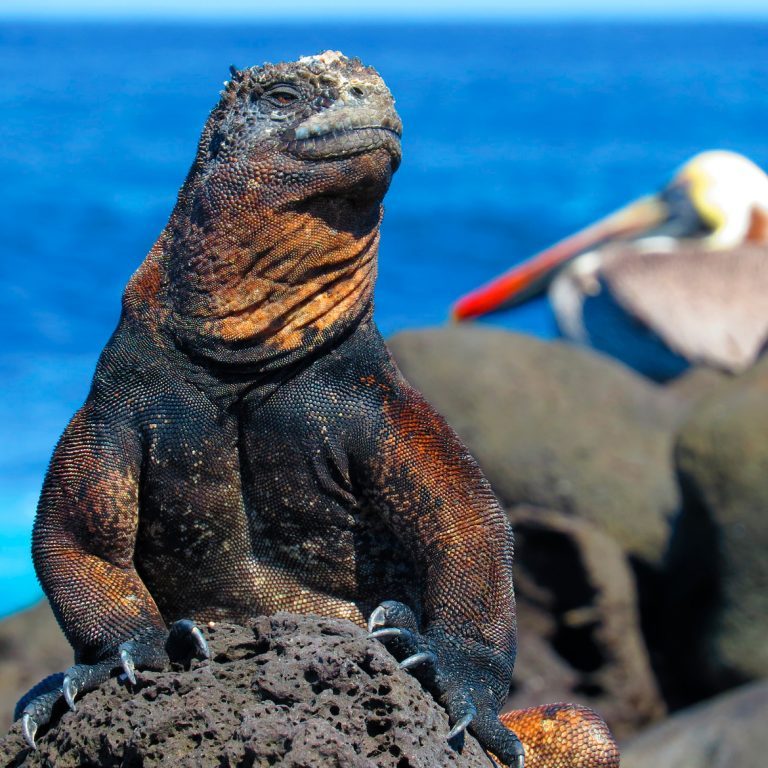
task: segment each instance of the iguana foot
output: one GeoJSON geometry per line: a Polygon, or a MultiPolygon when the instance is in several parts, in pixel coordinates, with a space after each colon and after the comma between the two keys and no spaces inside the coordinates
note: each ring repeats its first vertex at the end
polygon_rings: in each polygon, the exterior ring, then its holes
{"type": "Polygon", "coordinates": [[[468,729],[485,749],[511,768],[524,768],[524,747],[513,731],[501,724],[498,713],[506,694],[511,673],[511,662],[508,657],[475,640],[451,634],[434,624],[423,635],[419,630],[416,618],[410,608],[396,601],[385,601],[371,613],[368,624],[369,637],[382,640],[400,661],[401,668],[413,669],[420,680],[447,708],[452,728],[446,738],[456,746],[460,746],[464,731],[468,729]]]}
{"type": "Polygon", "coordinates": [[[136,684],[136,669],[162,669],[169,660],[184,663],[194,658],[207,659],[210,655],[207,644],[199,628],[191,621],[186,619],[175,622],[167,633],[161,630],[154,629],[121,643],[116,650],[94,664],[79,663],[71,667],[65,672],[52,675],[39,683],[20,699],[16,706],[14,719],[21,718],[23,736],[32,749],[36,749],[35,737],[40,728],[50,723],[55,708],[63,699],[72,711],[76,709],[75,699],[78,695],[94,689],[109,678],[117,670],[122,671],[131,684],[136,684]]]}

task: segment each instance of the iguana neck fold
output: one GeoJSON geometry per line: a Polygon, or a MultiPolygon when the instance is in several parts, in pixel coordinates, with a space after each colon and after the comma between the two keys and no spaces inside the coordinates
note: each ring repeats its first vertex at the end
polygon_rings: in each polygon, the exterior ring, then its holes
{"type": "Polygon", "coordinates": [[[186,281],[172,281],[167,297],[169,308],[167,323],[171,330],[196,349],[216,348],[226,356],[226,350],[250,350],[260,357],[269,353],[311,352],[312,344],[357,322],[370,308],[375,279],[381,212],[377,204],[375,224],[362,233],[336,229],[310,210],[261,210],[245,228],[241,219],[236,226],[211,228],[201,232],[191,228],[191,237],[164,239],[162,258],[168,271],[185,270],[186,281]]]}

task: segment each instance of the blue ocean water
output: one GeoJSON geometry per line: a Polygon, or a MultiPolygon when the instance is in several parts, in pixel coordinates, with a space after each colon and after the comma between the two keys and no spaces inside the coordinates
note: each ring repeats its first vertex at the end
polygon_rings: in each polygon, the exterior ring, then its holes
{"type": "MultiPolygon", "coordinates": [[[[96,358],[117,321],[122,287],[162,229],[193,155],[198,134],[232,63],[244,66],[332,48],[360,57],[380,71],[394,92],[405,127],[403,161],[386,203],[376,313],[383,333],[444,322],[451,302],[462,293],[565,234],[662,183],[676,166],[699,150],[718,147],[738,150],[768,168],[768,25],[762,24],[406,24],[364,25],[7,23],[0,25],[0,334],[0,616],[29,603],[40,594],[29,558],[29,534],[40,484],[54,443],[87,392],[96,358]]],[[[489,321],[546,337],[555,333],[551,312],[542,300],[489,321]]]]}

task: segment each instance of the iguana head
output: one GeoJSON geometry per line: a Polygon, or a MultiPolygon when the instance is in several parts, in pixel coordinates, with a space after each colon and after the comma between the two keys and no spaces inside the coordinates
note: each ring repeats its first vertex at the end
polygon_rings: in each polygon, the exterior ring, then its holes
{"type": "Polygon", "coordinates": [[[237,161],[248,155],[261,164],[266,155],[271,155],[274,163],[299,173],[306,170],[306,162],[335,161],[382,151],[378,159],[382,166],[376,176],[385,179],[399,165],[402,124],[394,108],[394,100],[380,76],[372,68],[363,66],[359,59],[348,59],[338,52],[327,51],[319,55],[304,57],[293,63],[269,64],[240,71],[232,68],[232,76],[206,130],[200,149],[207,163],[237,161]]]}
{"type": "Polygon", "coordinates": [[[375,70],[337,52],[327,52],[296,61],[233,71],[218,104],[211,112],[198,145],[198,151],[167,228],[132,282],[133,293],[156,292],[165,322],[181,343],[204,355],[225,361],[264,359],[308,349],[341,332],[370,312],[383,197],[400,162],[401,123],[389,90],[375,70]]]}

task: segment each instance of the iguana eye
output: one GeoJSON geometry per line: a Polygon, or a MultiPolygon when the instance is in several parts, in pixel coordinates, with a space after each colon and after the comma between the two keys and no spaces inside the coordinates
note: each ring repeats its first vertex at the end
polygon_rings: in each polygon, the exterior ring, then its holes
{"type": "Polygon", "coordinates": [[[270,88],[264,92],[261,98],[277,106],[286,106],[298,100],[301,96],[300,91],[292,86],[285,84],[278,84],[270,88]]]}

